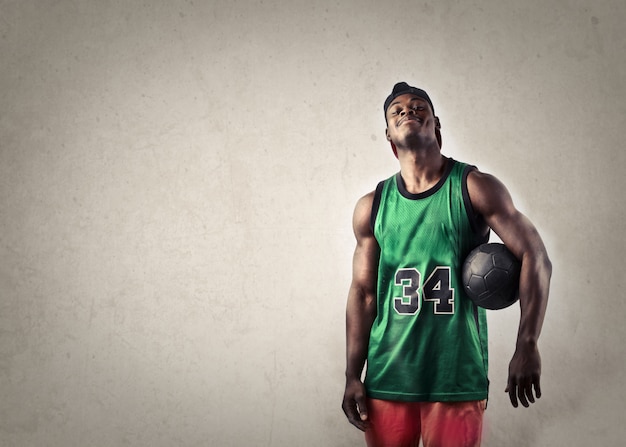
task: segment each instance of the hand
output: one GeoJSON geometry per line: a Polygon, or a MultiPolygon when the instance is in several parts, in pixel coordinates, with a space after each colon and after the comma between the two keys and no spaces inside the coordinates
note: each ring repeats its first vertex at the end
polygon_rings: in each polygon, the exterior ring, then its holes
{"type": "Polygon", "coordinates": [[[509,373],[507,385],[505,392],[508,392],[513,407],[518,408],[518,399],[524,407],[529,407],[530,403],[535,403],[535,397],[533,394],[533,387],[535,392],[536,398],[541,398],[540,378],[541,372],[541,359],[536,344],[528,344],[517,348],[509,366],[509,373]]]}
{"type": "Polygon", "coordinates": [[[366,403],[366,394],[364,384],[359,380],[351,380],[347,382],[345,393],[343,399],[342,408],[350,423],[362,431],[365,431],[369,425],[366,403]]]}

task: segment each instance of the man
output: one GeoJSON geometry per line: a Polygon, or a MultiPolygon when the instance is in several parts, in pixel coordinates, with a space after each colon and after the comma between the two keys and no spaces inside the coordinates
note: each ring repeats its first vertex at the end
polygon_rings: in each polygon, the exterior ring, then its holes
{"type": "Polygon", "coordinates": [[[494,177],[442,155],[440,125],[427,92],[402,82],[395,85],[384,105],[387,138],[400,164],[400,172],[379,184],[376,190],[359,199],[354,212],[353,223],[356,245],[353,261],[353,276],[347,303],[346,320],[347,353],[346,386],[342,407],[349,421],[364,432],[368,446],[417,446],[421,438],[425,446],[475,447],[480,445],[483,414],[488,393],[486,319],[485,310],[476,307],[465,294],[460,280],[462,264],[469,251],[488,239],[491,228],[522,263],[519,290],[521,314],[516,347],[510,364],[506,391],[514,408],[520,401],[524,408],[541,396],[540,379],[541,363],[537,345],[546,309],[551,271],[551,264],[540,236],[531,222],[516,209],[505,186],[494,177]],[[367,361],[365,381],[360,380],[367,361]]]}

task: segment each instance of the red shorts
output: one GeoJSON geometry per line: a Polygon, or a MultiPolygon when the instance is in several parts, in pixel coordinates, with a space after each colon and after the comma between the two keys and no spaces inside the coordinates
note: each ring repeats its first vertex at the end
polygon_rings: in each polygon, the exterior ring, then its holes
{"type": "Polygon", "coordinates": [[[366,442],[368,447],[418,447],[421,436],[424,447],[479,447],[481,442],[483,414],[485,409],[486,401],[453,402],[402,402],[373,399],[368,399],[367,407],[370,426],[365,433],[366,442]]]}

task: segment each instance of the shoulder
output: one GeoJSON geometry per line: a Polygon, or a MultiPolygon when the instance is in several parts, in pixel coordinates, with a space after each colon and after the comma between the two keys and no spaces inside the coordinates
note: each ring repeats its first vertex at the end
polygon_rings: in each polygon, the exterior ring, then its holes
{"type": "Polygon", "coordinates": [[[357,238],[372,235],[370,221],[372,214],[376,191],[371,191],[358,200],[355,207],[353,217],[353,226],[355,234],[357,238]]]}
{"type": "Polygon", "coordinates": [[[393,181],[398,174],[394,174],[394,175],[378,183],[375,190],[370,192],[359,199],[356,205],[354,213],[354,219],[355,231],[357,226],[369,235],[373,236],[375,222],[381,202],[384,188],[388,184],[393,181]],[[369,227],[367,233],[365,230],[366,225],[369,227]]]}
{"type": "Polygon", "coordinates": [[[511,197],[505,185],[493,175],[479,171],[478,169],[472,169],[467,176],[467,187],[470,200],[472,205],[479,214],[486,216],[509,209],[513,206],[511,197]]]}
{"type": "Polygon", "coordinates": [[[503,186],[501,182],[494,176],[490,174],[480,171],[476,167],[468,169],[467,179],[468,187],[474,189],[479,190],[483,190],[495,186],[499,184],[503,186]]]}

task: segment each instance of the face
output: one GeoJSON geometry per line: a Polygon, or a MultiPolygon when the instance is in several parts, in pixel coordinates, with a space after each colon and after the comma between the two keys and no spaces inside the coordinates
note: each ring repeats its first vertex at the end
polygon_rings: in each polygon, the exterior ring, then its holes
{"type": "Polygon", "coordinates": [[[396,145],[409,146],[413,143],[422,143],[431,139],[436,140],[435,130],[438,125],[438,120],[433,114],[429,104],[423,99],[412,94],[405,94],[394,99],[388,108],[386,113],[387,123],[387,139],[396,145]]]}

